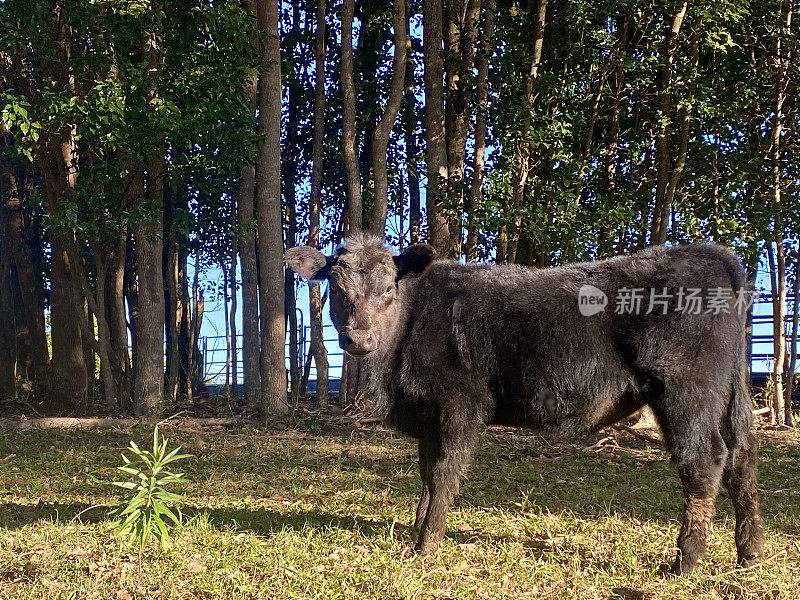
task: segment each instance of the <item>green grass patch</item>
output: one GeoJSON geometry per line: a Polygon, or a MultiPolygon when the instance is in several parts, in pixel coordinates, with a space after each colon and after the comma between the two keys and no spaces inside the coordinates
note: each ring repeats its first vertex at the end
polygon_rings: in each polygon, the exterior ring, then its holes
{"type": "Polygon", "coordinates": [[[453,599],[457,598],[680,599],[800,598],[800,438],[789,432],[762,432],[761,490],[768,531],[768,563],[751,570],[735,570],[732,509],[723,491],[708,556],[696,573],[682,579],[662,574],[673,557],[681,503],[680,484],[664,452],[620,433],[618,446],[588,454],[582,451],[588,440],[558,440],[523,431],[491,429],[484,437],[448,523],[448,534],[438,554],[421,560],[412,554],[410,525],[420,486],[414,442],[382,429],[330,427],[318,434],[281,430],[236,430],[192,433],[166,428],[171,443],[194,455],[180,463],[189,483],[185,485],[187,523],[174,533],[174,550],[165,553],[149,545],[140,564],[136,550],[114,535],[109,511],[116,501],[116,488],[95,481],[113,481],[130,438],[147,445],[153,430],[4,432],[0,437],[0,598],[186,599],[191,598],[453,599]]]}

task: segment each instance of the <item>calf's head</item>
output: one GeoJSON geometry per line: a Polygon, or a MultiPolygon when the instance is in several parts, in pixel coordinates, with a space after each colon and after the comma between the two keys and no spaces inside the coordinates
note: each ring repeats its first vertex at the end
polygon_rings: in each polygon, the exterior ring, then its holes
{"type": "Polygon", "coordinates": [[[431,263],[435,256],[434,248],[425,244],[413,245],[399,255],[395,255],[376,237],[360,234],[344,240],[342,245],[333,256],[326,256],[314,248],[308,246],[291,248],[287,251],[285,259],[288,266],[304,278],[316,281],[329,280],[330,312],[332,321],[338,332],[340,347],[353,356],[365,356],[379,349],[382,341],[389,336],[397,324],[401,313],[399,289],[399,283],[403,278],[419,274],[431,263]]]}

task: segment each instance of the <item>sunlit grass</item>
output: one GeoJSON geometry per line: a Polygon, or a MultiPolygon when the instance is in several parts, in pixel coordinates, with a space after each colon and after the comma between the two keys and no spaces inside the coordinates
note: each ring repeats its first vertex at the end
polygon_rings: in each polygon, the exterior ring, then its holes
{"type": "Polygon", "coordinates": [[[681,501],[678,479],[662,451],[619,433],[620,446],[586,454],[587,440],[559,441],[521,431],[494,429],[486,433],[448,524],[448,536],[437,555],[421,560],[410,552],[410,524],[419,488],[414,443],[386,430],[334,428],[317,435],[292,431],[246,429],[216,433],[169,431],[170,440],[195,455],[181,464],[190,482],[185,488],[189,521],[175,536],[175,550],[164,554],[151,547],[139,566],[136,551],[112,534],[107,513],[115,498],[115,488],[92,480],[112,481],[123,450],[131,437],[146,444],[151,430],[4,432],[0,438],[0,597],[17,599],[68,598],[360,598],[561,598],[568,599],[800,598],[800,441],[793,433],[762,433],[763,452],[761,484],[768,528],[768,563],[754,570],[735,570],[732,510],[723,492],[708,556],[697,572],[684,579],[663,575],[663,567],[672,559],[681,501]]]}

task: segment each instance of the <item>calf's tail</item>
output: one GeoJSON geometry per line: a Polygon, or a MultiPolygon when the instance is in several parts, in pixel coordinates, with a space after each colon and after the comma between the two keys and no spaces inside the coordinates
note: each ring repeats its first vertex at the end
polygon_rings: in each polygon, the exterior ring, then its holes
{"type": "MultiPolygon", "coordinates": [[[[747,345],[746,327],[748,316],[746,310],[734,309],[737,320],[736,343],[736,358],[731,376],[732,397],[728,407],[728,421],[732,436],[731,450],[736,451],[746,443],[753,421],[753,409],[749,391],[749,355],[747,345]]],[[[747,288],[746,274],[739,260],[731,253],[726,265],[731,281],[734,294],[740,291],[745,292],[747,288]]]]}

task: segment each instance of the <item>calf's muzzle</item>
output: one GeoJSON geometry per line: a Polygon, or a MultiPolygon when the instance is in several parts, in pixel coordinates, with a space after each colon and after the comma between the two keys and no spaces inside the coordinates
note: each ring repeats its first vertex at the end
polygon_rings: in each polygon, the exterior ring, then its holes
{"type": "Polygon", "coordinates": [[[342,333],[339,338],[339,344],[341,348],[351,355],[359,357],[364,356],[378,348],[378,336],[370,330],[362,329],[355,329],[347,327],[342,333]]]}

